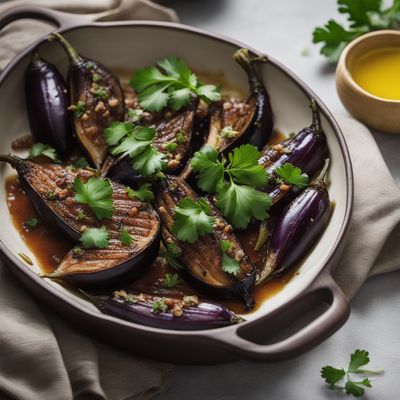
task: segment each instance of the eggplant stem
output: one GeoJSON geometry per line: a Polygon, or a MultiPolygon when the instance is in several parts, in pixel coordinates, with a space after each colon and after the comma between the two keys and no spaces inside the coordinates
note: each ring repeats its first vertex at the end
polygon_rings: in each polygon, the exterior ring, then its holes
{"type": "Polygon", "coordinates": [[[63,46],[67,53],[72,63],[76,65],[82,63],[83,61],[82,57],[79,54],[65,38],[57,32],[52,32],[49,36],[48,40],[51,41],[56,40],[63,46]]]}
{"type": "Polygon", "coordinates": [[[241,287],[240,290],[240,294],[244,302],[246,310],[250,311],[254,306],[255,304],[255,302],[251,295],[247,289],[243,287],[241,287]]]}
{"type": "Polygon", "coordinates": [[[326,158],[324,164],[324,165],[317,177],[315,179],[312,185],[321,184],[323,183],[328,169],[329,168],[330,160],[329,158],[326,158]]]}
{"type": "Polygon", "coordinates": [[[267,57],[262,56],[258,56],[254,57],[250,56],[248,48],[241,48],[234,53],[233,58],[247,73],[250,84],[252,90],[256,90],[260,88],[264,88],[258,73],[255,67],[254,62],[266,62],[268,61],[267,57]]]}
{"type": "Polygon", "coordinates": [[[269,235],[269,233],[266,220],[260,223],[257,240],[254,249],[255,251],[259,251],[266,242],[269,235]]]}
{"type": "Polygon", "coordinates": [[[11,155],[12,154],[0,154],[0,161],[2,161],[10,164],[11,166],[11,167],[15,168],[21,163],[22,159],[19,158],[19,157],[11,155]]]}
{"type": "Polygon", "coordinates": [[[101,310],[104,306],[107,300],[107,296],[95,296],[90,294],[86,291],[81,289],[78,289],[78,290],[81,294],[98,308],[101,310]]]}
{"type": "Polygon", "coordinates": [[[310,107],[312,111],[312,122],[311,127],[313,127],[317,132],[321,132],[321,126],[320,115],[318,105],[315,99],[313,97],[310,101],[310,107]]]}

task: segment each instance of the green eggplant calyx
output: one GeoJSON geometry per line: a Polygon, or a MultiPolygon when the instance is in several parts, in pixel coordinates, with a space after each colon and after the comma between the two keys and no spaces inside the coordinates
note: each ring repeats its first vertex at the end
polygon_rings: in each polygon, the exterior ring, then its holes
{"type": "Polygon", "coordinates": [[[79,54],[64,37],[57,32],[52,32],[54,33],[50,34],[48,40],[51,41],[55,40],[57,41],[63,46],[67,53],[72,63],[76,65],[82,64],[84,61],[82,57],[79,54]]]}
{"type": "Polygon", "coordinates": [[[315,130],[317,132],[321,132],[321,125],[319,109],[318,105],[315,99],[313,97],[310,101],[310,107],[312,111],[312,121],[311,128],[315,130]]]}

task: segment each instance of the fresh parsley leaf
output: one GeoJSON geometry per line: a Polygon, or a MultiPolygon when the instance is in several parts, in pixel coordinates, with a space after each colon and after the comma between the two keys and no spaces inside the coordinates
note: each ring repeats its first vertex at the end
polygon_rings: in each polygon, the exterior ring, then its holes
{"type": "Polygon", "coordinates": [[[111,218],[114,210],[112,198],[112,188],[109,180],[97,177],[91,177],[85,184],[78,176],[74,181],[73,185],[75,192],[75,197],[76,201],[82,204],[87,204],[95,214],[98,219],[100,220],[104,218],[111,218]]]}
{"type": "Polygon", "coordinates": [[[132,243],[133,239],[131,235],[129,233],[125,228],[122,228],[120,231],[120,241],[126,246],[130,246],[132,243]]]}
{"type": "Polygon", "coordinates": [[[115,121],[110,124],[104,131],[104,136],[106,141],[109,146],[114,146],[119,143],[122,139],[132,133],[132,126],[130,123],[118,122],[115,121]]]}
{"type": "MultiPolygon", "coordinates": [[[[152,142],[155,136],[156,132],[154,128],[142,127],[137,127],[132,130],[131,134],[128,134],[117,147],[114,147],[111,151],[113,155],[117,155],[121,154],[124,156],[128,156],[132,158],[144,151],[152,142]]],[[[118,138],[116,134],[113,138],[114,139],[118,138]]],[[[122,132],[119,133],[122,134],[122,132]]]]}
{"type": "Polygon", "coordinates": [[[231,242],[227,240],[222,240],[220,244],[221,249],[222,253],[222,262],[221,267],[223,271],[229,274],[231,274],[235,276],[240,272],[240,264],[234,259],[230,257],[227,253],[231,247],[231,242]]]}
{"type": "Polygon", "coordinates": [[[249,186],[243,185],[237,185],[232,180],[229,184],[225,184],[217,193],[216,198],[216,205],[232,225],[237,229],[245,229],[250,222],[251,218],[262,221],[268,217],[267,211],[271,205],[271,198],[266,193],[260,192],[249,186]]]}
{"type": "Polygon", "coordinates": [[[34,229],[39,225],[39,221],[36,217],[32,217],[24,221],[23,225],[28,229],[34,229]]]}
{"type": "Polygon", "coordinates": [[[173,216],[174,221],[172,227],[172,231],[180,240],[190,242],[188,243],[193,243],[197,241],[198,237],[212,232],[215,219],[209,215],[211,210],[207,202],[204,198],[199,198],[195,203],[191,198],[187,197],[179,202],[175,209],[174,218],[173,216]]]}
{"type": "Polygon", "coordinates": [[[109,234],[105,226],[100,227],[102,228],[89,228],[85,230],[80,239],[81,242],[84,248],[97,248],[102,249],[106,248],[109,244],[109,234]]]}
{"type": "Polygon", "coordinates": [[[196,75],[191,72],[187,64],[181,59],[174,56],[170,56],[157,62],[157,67],[148,67],[138,70],[133,76],[130,81],[130,85],[139,93],[138,100],[142,108],[149,111],[160,111],[168,105],[172,108],[178,110],[187,105],[190,101],[192,94],[198,96],[207,102],[220,100],[221,96],[218,88],[214,85],[205,85],[197,79],[196,75]]]}
{"type": "Polygon", "coordinates": [[[260,153],[254,145],[246,144],[234,149],[233,152],[229,153],[229,158],[230,164],[227,169],[228,172],[232,177],[236,183],[243,184],[256,188],[265,185],[267,182],[267,173],[263,167],[257,163],[260,157],[260,153]]]}
{"type": "Polygon", "coordinates": [[[210,193],[216,192],[218,186],[223,179],[224,175],[224,165],[218,158],[218,153],[213,147],[209,145],[205,145],[201,150],[195,153],[191,163],[194,171],[198,172],[197,179],[197,183],[200,188],[204,191],[210,193]]]}
{"type": "Polygon", "coordinates": [[[81,157],[74,163],[74,167],[79,168],[86,168],[90,165],[85,157],[81,157]]]}
{"type": "Polygon", "coordinates": [[[152,191],[150,190],[151,188],[151,184],[149,183],[143,183],[138,190],[133,190],[132,188],[128,187],[127,189],[127,193],[129,198],[137,198],[142,201],[148,202],[154,200],[154,195],[152,191]]]}
{"type": "Polygon", "coordinates": [[[170,266],[177,270],[179,270],[183,268],[181,264],[178,262],[178,258],[181,254],[181,250],[176,243],[172,242],[174,243],[168,243],[166,247],[165,258],[165,259],[170,266]]]}
{"type": "Polygon", "coordinates": [[[285,163],[285,164],[279,167],[275,170],[276,174],[280,177],[287,183],[291,185],[294,185],[300,188],[305,188],[308,184],[309,179],[307,174],[302,173],[301,169],[289,163],[285,163]]]}
{"type": "Polygon", "coordinates": [[[352,378],[352,374],[370,374],[374,375],[381,374],[382,370],[378,371],[360,370],[360,367],[369,363],[369,353],[364,350],[357,350],[351,355],[350,360],[347,370],[335,368],[331,366],[324,366],[321,371],[321,376],[330,387],[332,389],[343,391],[356,397],[359,397],[363,395],[366,387],[372,387],[370,380],[367,377],[360,381],[356,381],[352,378]]]}
{"type": "Polygon", "coordinates": [[[342,51],[346,45],[357,37],[368,32],[381,29],[398,29],[400,24],[400,1],[394,0],[389,8],[383,9],[382,7],[385,3],[380,0],[338,0],[338,11],[343,14],[347,14],[349,23],[348,29],[331,18],[323,27],[316,27],[313,32],[313,43],[322,43],[321,54],[325,55],[331,63],[336,63],[342,51]]]}
{"type": "Polygon", "coordinates": [[[221,137],[225,139],[228,139],[236,137],[239,133],[239,132],[233,129],[232,126],[225,126],[220,132],[221,137]]]}
{"type": "Polygon", "coordinates": [[[164,169],[166,164],[164,160],[166,155],[157,150],[152,146],[148,146],[144,151],[134,158],[133,163],[133,168],[140,173],[143,177],[147,177],[155,174],[164,169]]]}
{"type": "Polygon", "coordinates": [[[35,143],[31,148],[29,154],[29,158],[31,159],[35,157],[42,156],[44,156],[48,158],[57,163],[61,162],[60,161],[57,154],[56,150],[50,146],[46,144],[40,143],[35,143]]]}
{"type": "Polygon", "coordinates": [[[176,140],[178,144],[182,144],[186,143],[187,139],[184,131],[182,130],[180,130],[177,135],[176,138],[176,140]]]}
{"type": "Polygon", "coordinates": [[[164,277],[163,282],[163,286],[166,288],[171,289],[175,287],[183,284],[183,281],[177,273],[167,273],[164,277]]]}

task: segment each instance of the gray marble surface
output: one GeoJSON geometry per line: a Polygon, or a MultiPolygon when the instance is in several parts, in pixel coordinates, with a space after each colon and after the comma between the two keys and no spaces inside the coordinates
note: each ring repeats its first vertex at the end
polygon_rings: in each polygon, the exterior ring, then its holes
{"type": "MultiPolygon", "coordinates": [[[[400,398],[400,385],[398,377],[400,373],[400,314],[398,310],[400,303],[400,273],[393,273],[369,280],[352,302],[352,312],[349,320],[337,333],[313,350],[293,360],[271,363],[258,363],[243,361],[217,366],[177,366],[177,378],[171,389],[159,398],[164,400],[181,399],[231,399],[312,400],[348,398],[328,389],[320,377],[320,368],[327,364],[346,366],[349,354],[356,348],[364,348],[370,350],[371,366],[385,369],[385,374],[373,380],[373,387],[364,398],[371,400],[394,400],[400,398]]],[[[336,0],[176,0],[164,2],[176,9],[182,22],[237,39],[274,57],[289,67],[309,85],[335,113],[346,113],[335,91],[334,68],[326,64],[317,47],[311,44],[311,30],[336,14],[336,0]],[[304,51],[309,55],[303,56],[304,51]]],[[[375,133],[375,138],[396,181],[400,184],[400,137],[375,133]]]]}

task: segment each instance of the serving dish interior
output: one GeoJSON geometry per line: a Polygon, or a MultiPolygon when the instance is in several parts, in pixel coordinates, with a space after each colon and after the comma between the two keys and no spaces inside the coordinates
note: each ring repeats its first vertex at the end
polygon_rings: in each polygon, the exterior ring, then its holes
{"type": "MultiPolygon", "coordinates": [[[[247,80],[241,69],[232,59],[232,55],[239,47],[226,41],[204,36],[197,33],[163,26],[138,25],[91,27],[78,28],[65,33],[65,37],[74,44],[80,53],[99,61],[114,70],[134,70],[154,63],[157,59],[174,54],[184,59],[197,70],[220,76],[231,85],[246,93],[247,89],[247,80]]],[[[269,313],[291,300],[306,288],[328,263],[335,251],[345,230],[351,204],[351,189],[349,165],[344,145],[332,118],[328,116],[324,106],[320,105],[322,125],[328,143],[331,161],[328,179],[329,195],[335,206],[329,224],[313,250],[302,263],[297,272],[281,291],[267,300],[253,312],[246,315],[246,320],[251,321],[269,313]]],[[[292,132],[297,132],[304,127],[310,125],[311,117],[309,106],[310,93],[292,76],[272,60],[260,67],[261,74],[270,95],[274,115],[275,129],[287,135],[292,132]]],[[[1,132],[0,153],[7,153],[11,151],[11,144],[14,139],[29,132],[28,122],[25,107],[24,86],[24,73],[30,57],[28,53],[21,58],[15,66],[7,71],[0,87],[0,110],[1,132]]],[[[1,164],[0,171],[0,184],[3,189],[0,192],[0,218],[2,225],[0,232],[0,240],[9,251],[15,255],[15,268],[28,268],[36,273],[41,272],[32,254],[25,245],[11,221],[5,198],[5,179],[15,172],[1,164]],[[35,261],[32,267],[25,265],[16,254],[21,252],[27,254],[35,261]]],[[[57,66],[65,73],[66,66],[65,55],[58,46],[48,42],[41,47],[42,56],[57,66]]],[[[104,318],[95,307],[63,286],[47,279],[45,284],[56,289],[56,292],[104,318]]]]}

